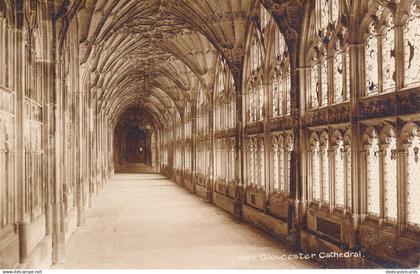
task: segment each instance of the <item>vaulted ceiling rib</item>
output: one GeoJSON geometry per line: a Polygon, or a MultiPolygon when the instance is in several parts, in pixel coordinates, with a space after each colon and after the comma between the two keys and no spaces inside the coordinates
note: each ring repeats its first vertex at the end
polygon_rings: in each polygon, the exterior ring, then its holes
{"type": "Polygon", "coordinates": [[[98,107],[105,108],[110,112],[119,113],[128,106],[115,104],[133,104],[135,97],[140,103],[150,98],[156,98],[148,101],[150,105],[157,104],[150,111],[161,111],[159,104],[168,107],[165,103],[171,102],[173,111],[182,110],[186,100],[194,100],[198,81],[209,92],[212,88],[214,73],[214,66],[218,55],[222,55],[229,64],[239,67],[242,62],[246,22],[251,6],[256,0],[74,0],[64,6],[57,3],[63,9],[68,8],[68,17],[73,16],[69,13],[78,10],[73,18],[77,18],[79,27],[79,38],[83,79],[87,79],[98,100],[98,107]],[[168,98],[162,100],[159,96],[168,98]]]}

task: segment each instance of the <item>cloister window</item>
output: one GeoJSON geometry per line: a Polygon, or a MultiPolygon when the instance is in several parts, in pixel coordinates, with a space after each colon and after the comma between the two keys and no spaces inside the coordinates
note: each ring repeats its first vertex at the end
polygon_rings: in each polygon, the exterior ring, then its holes
{"type": "Polygon", "coordinates": [[[365,148],[366,158],[366,171],[367,199],[367,213],[373,216],[387,221],[396,222],[398,214],[397,191],[398,187],[397,182],[397,164],[396,137],[395,130],[391,125],[386,125],[381,129],[379,137],[376,130],[370,127],[366,130],[365,135],[366,144],[365,148]]]}
{"type": "Polygon", "coordinates": [[[263,120],[264,116],[264,98],[265,100],[263,88],[262,81],[259,81],[257,88],[258,104],[258,119],[259,121],[263,120]]]}
{"type": "Polygon", "coordinates": [[[226,116],[226,106],[225,104],[226,100],[225,77],[225,68],[222,60],[220,60],[218,70],[216,77],[216,85],[214,101],[214,122],[215,130],[221,130],[226,128],[225,118],[226,116]]]}
{"type": "Polygon", "coordinates": [[[401,71],[401,75],[404,75],[404,86],[408,87],[415,86],[420,84],[420,31],[418,27],[420,23],[420,10],[418,1],[413,1],[410,10],[408,19],[405,23],[403,30],[404,43],[398,50],[395,45],[400,45],[396,40],[397,31],[394,26],[394,14],[387,8],[380,5],[375,14],[378,22],[371,23],[365,46],[365,60],[366,96],[372,95],[384,92],[394,91],[396,87],[397,76],[396,55],[397,52],[404,52],[404,71],[401,71]]]}
{"type": "Polygon", "coordinates": [[[210,156],[209,143],[207,140],[202,140],[197,143],[197,173],[201,175],[208,175],[209,173],[210,156]]]}
{"type": "Polygon", "coordinates": [[[321,166],[322,197],[324,203],[329,203],[330,201],[330,194],[329,173],[329,165],[328,148],[329,150],[328,143],[328,135],[324,132],[321,136],[320,148],[321,166]]]}
{"type": "Polygon", "coordinates": [[[380,202],[379,198],[380,194],[379,169],[379,160],[380,162],[379,153],[379,140],[377,134],[375,130],[373,130],[368,141],[366,148],[367,157],[366,161],[367,167],[367,212],[374,215],[379,217],[380,213],[380,202]]]}
{"type": "Polygon", "coordinates": [[[205,150],[203,142],[199,142],[197,145],[197,173],[202,175],[205,174],[204,159],[205,159],[204,154],[204,150],[205,150]]]}
{"type": "Polygon", "coordinates": [[[221,176],[221,153],[222,147],[221,140],[216,140],[214,144],[214,168],[215,178],[220,178],[221,176]]]}
{"type": "Polygon", "coordinates": [[[256,137],[253,137],[249,139],[247,147],[248,183],[250,185],[255,185],[261,188],[265,188],[265,171],[264,148],[264,139],[256,137]]]}
{"type": "Polygon", "coordinates": [[[312,141],[311,142],[311,169],[312,191],[312,197],[314,201],[321,201],[321,195],[320,164],[320,143],[318,138],[316,134],[313,134],[313,137],[311,137],[312,141]]]}
{"type": "Polygon", "coordinates": [[[346,69],[345,70],[346,74],[345,78],[346,82],[345,87],[345,91],[344,93],[346,96],[345,100],[347,101],[350,100],[350,92],[351,84],[350,73],[351,75],[350,68],[350,52],[348,48],[345,53],[346,58],[345,59],[345,65],[346,69]]]}
{"type": "Polygon", "coordinates": [[[279,116],[280,115],[280,111],[279,106],[281,104],[282,100],[282,95],[280,91],[279,93],[279,85],[280,85],[277,74],[275,74],[272,81],[272,99],[273,105],[272,107],[273,117],[279,116]]]}
{"type": "Polygon", "coordinates": [[[192,136],[192,119],[191,106],[189,102],[186,103],[185,112],[185,137],[186,139],[190,139],[192,136]]]}
{"type": "Polygon", "coordinates": [[[259,173],[259,177],[258,184],[262,187],[264,188],[265,186],[265,166],[264,147],[264,139],[260,139],[259,149],[258,154],[259,160],[258,158],[259,163],[258,167],[259,173]]]}
{"type": "Polygon", "coordinates": [[[339,0],[316,0],[316,11],[317,25],[318,31],[324,34],[326,33],[328,28],[329,24],[331,24],[335,25],[337,22],[339,17],[340,11],[340,9],[339,0]]]}
{"type": "Polygon", "coordinates": [[[249,121],[250,123],[263,120],[264,116],[264,93],[263,89],[262,82],[263,81],[259,80],[255,86],[250,86],[249,89],[249,121]]]}
{"type": "Polygon", "coordinates": [[[207,132],[208,128],[208,108],[207,97],[204,92],[200,84],[198,91],[197,110],[198,110],[197,121],[197,130],[199,134],[204,134],[207,132]]]}
{"type": "Polygon", "coordinates": [[[333,65],[334,90],[334,103],[338,103],[342,102],[347,99],[346,88],[344,84],[344,78],[345,80],[344,74],[345,70],[343,69],[346,68],[344,62],[346,55],[345,56],[345,51],[342,50],[339,42],[337,42],[336,49],[334,54],[333,65]]]}
{"type": "Polygon", "coordinates": [[[321,91],[320,89],[322,101],[321,102],[322,106],[324,106],[328,105],[328,61],[326,55],[323,55],[321,61],[321,91]]]}
{"type": "Polygon", "coordinates": [[[337,129],[332,132],[331,141],[327,131],[312,132],[310,139],[310,148],[309,159],[312,194],[312,200],[318,202],[330,205],[336,208],[345,209],[351,208],[351,155],[349,133],[343,134],[344,130],[337,129]]]}
{"type": "Polygon", "coordinates": [[[256,121],[256,110],[254,98],[254,92],[252,86],[249,87],[248,95],[249,101],[248,100],[249,116],[249,122],[251,123],[256,121]]]}
{"type": "Polygon", "coordinates": [[[347,36],[346,31],[347,27],[343,25],[339,19],[341,15],[341,11],[340,0],[316,0],[315,16],[316,26],[314,30],[314,51],[311,66],[311,89],[310,93],[311,99],[311,108],[325,107],[331,104],[341,103],[349,100],[350,86],[350,67],[348,47],[346,46],[347,36]]]}
{"type": "Polygon", "coordinates": [[[262,54],[260,42],[258,38],[259,37],[254,37],[252,44],[252,49],[251,47],[252,53],[251,57],[252,63],[251,67],[253,72],[254,71],[255,71],[262,66],[262,54]]]}
{"type": "Polygon", "coordinates": [[[273,169],[273,185],[274,183],[273,190],[288,193],[288,188],[290,168],[290,158],[293,145],[292,141],[292,137],[289,135],[280,135],[272,138],[272,143],[273,151],[272,149],[273,169]]]}
{"type": "Polygon", "coordinates": [[[351,168],[352,166],[351,161],[351,157],[352,153],[350,143],[349,143],[345,145],[345,161],[346,167],[345,165],[346,182],[346,186],[347,204],[347,208],[350,209],[352,208],[352,181],[351,168]]]}
{"type": "Polygon", "coordinates": [[[336,24],[339,18],[340,12],[340,8],[339,1],[341,0],[331,0],[331,22],[334,24],[336,24]]]}
{"type": "Polygon", "coordinates": [[[291,101],[290,97],[291,93],[290,78],[290,65],[288,48],[286,43],[284,37],[277,27],[275,30],[275,39],[274,41],[276,61],[276,66],[275,73],[272,79],[272,115],[273,117],[286,115],[290,114],[290,105],[291,101]]]}
{"type": "Polygon", "coordinates": [[[377,40],[374,27],[372,25],[370,34],[367,40],[365,50],[366,84],[366,95],[370,95],[374,94],[378,92],[378,80],[379,82],[378,75],[378,47],[377,40]]]}
{"type": "Polygon", "coordinates": [[[382,67],[383,75],[383,91],[387,91],[395,89],[395,82],[396,78],[395,71],[395,33],[393,21],[393,15],[389,15],[388,20],[389,24],[383,33],[383,41],[382,39],[383,47],[383,54],[382,52],[383,60],[383,69],[382,67]]]}
{"type": "Polygon", "coordinates": [[[287,75],[285,76],[286,92],[286,110],[285,108],[286,114],[290,115],[291,111],[291,86],[290,69],[290,64],[287,68],[289,69],[287,75]]]}
{"type": "Polygon", "coordinates": [[[265,36],[267,31],[267,28],[270,22],[270,17],[271,17],[268,11],[262,6],[260,6],[260,28],[263,35],[265,36]]]}
{"type": "Polygon", "coordinates": [[[234,180],[235,178],[235,145],[236,143],[234,138],[233,138],[228,141],[229,146],[228,157],[228,174],[227,179],[230,180],[234,180]]]}
{"type": "Polygon", "coordinates": [[[317,2],[316,2],[318,5],[317,10],[319,15],[317,16],[318,20],[318,28],[321,30],[326,30],[328,26],[329,22],[329,11],[330,9],[329,4],[329,0],[317,0],[317,2]]]}
{"type": "Polygon", "coordinates": [[[256,180],[255,175],[256,174],[255,167],[255,160],[256,142],[254,139],[250,139],[248,145],[247,149],[248,167],[248,184],[250,185],[255,184],[256,180]]]}
{"type": "Polygon", "coordinates": [[[256,158],[257,146],[256,140],[252,140],[250,146],[249,155],[250,153],[250,164],[249,168],[250,174],[250,182],[251,184],[255,184],[258,179],[256,175],[257,175],[257,170],[256,166],[257,160],[256,158]]]}
{"type": "Polygon", "coordinates": [[[334,205],[339,208],[351,208],[351,160],[350,139],[348,130],[343,136],[342,131],[337,129],[333,132],[331,145],[332,151],[332,155],[331,159],[332,161],[333,175],[331,178],[333,181],[332,185],[333,189],[334,197],[334,205]]]}
{"type": "Polygon", "coordinates": [[[184,162],[184,166],[186,170],[191,171],[191,146],[189,145],[188,144],[185,148],[185,155],[184,162]]]}
{"type": "Polygon", "coordinates": [[[319,96],[320,92],[319,81],[319,68],[318,59],[315,52],[311,68],[311,107],[314,108],[319,107],[320,103],[320,99],[319,96]]]}
{"type": "Polygon", "coordinates": [[[229,118],[229,128],[233,128],[236,127],[236,90],[234,84],[234,79],[229,69],[229,78],[228,76],[229,82],[228,81],[230,93],[229,91],[229,114],[227,118],[228,120],[229,118]]]}
{"type": "Polygon", "coordinates": [[[197,130],[198,134],[202,139],[197,142],[197,172],[202,175],[208,175],[209,171],[210,157],[210,149],[208,137],[209,131],[208,132],[209,126],[209,111],[208,100],[206,95],[200,83],[199,84],[198,88],[197,109],[197,130]]]}
{"type": "Polygon", "coordinates": [[[382,146],[383,155],[384,159],[383,161],[384,165],[383,169],[384,177],[384,184],[385,200],[384,202],[385,218],[390,219],[395,221],[397,218],[397,210],[398,206],[397,201],[397,173],[396,150],[396,141],[394,128],[389,130],[390,131],[383,133],[387,135],[383,137],[385,138],[384,143],[382,146]]]}
{"type": "Polygon", "coordinates": [[[334,172],[335,178],[334,176],[335,182],[335,204],[340,207],[345,207],[345,166],[344,147],[344,143],[342,137],[341,139],[341,134],[338,133],[338,139],[333,147],[334,155],[334,172]]]}
{"type": "Polygon", "coordinates": [[[291,164],[291,155],[294,148],[293,147],[293,140],[292,135],[287,135],[285,139],[285,148],[284,146],[285,152],[285,161],[284,168],[285,172],[284,177],[285,178],[283,186],[285,187],[280,190],[283,191],[287,193],[289,193],[289,188],[291,164]]]}
{"type": "Polygon", "coordinates": [[[382,7],[380,7],[376,13],[377,18],[384,18],[385,25],[378,25],[378,23],[371,23],[365,46],[365,63],[366,91],[367,96],[395,90],[396,82],[396,66],[395,59],[396,55],[395,44],[395,32],[393,15],[389,11],[382,7]]]}
{"type": "Polygon", "coordinates": [[[385,221],[396,222],[398,218],[398,205],[397,194],[398,186],[397,182],[398,178],[397,171],[397,142],[395,130],[391,125],[385,125],[381,130],[378,136],[377,130],[371,127],[366,129],[364,137],[366,144],[365,148],[366,162],[366,168],[367,204],[367,213],[370,215],[385,221]]]}
{"type": "Polygon", "coordinates": [[[281,160],[281,157],[278,156],[279,150],[279,145],[278,140],[275,136],[273,139],[272,151],[273,155],[273,182],[274,186],[273,187],[275,190],[280,188],[280,175],[281,169],[279,169],[279,164],[281,160]]]}
{"type": "Polygon", "coordinates": [[[418,1],[413,1],[410,11],[410,17],[407,21],[404,30],[404,69],[405,67],[404,76],[404,82],[405,86],[419,85],[420,83],[420,23],[420,5],[418,1]]]}
{"type": "MultiPolygon", "coordinates": [[[[215,80],[216,84],[215,85],[213,105],[213,121],[215,131],[227,130],[236,126],[236,98],[234,86],[233,77],[225,61],[220,57],[216,71],[215,80]]],[[[231,153],[230,139],[223,137],[217,137],[214,141],[214,147],[213,156],[214,174],[217,179],[228,181],[234,179],[234,157],[231,153]],[[227,164],[227,168],[225,168],[224,164],[227,164]]],[[[252,108],[254,108],[254,100],[258,101],[255,94],[250,92],[250,97],[251,101],[249,103],[252,108]]],[[[250,110],[250,114],[257,113],[250,110]]],[[[249,117],[250,121],[254,119],[253,117],[249,117]]]]}
{"type": "Polygon", "coordinates": [[[224,139],[223,141],[222,139],[222,151],[220,167],[221,169],[221,175],[223,179],[227,179],[228,177],[228,165],[222,163],[226,163],[228,160],[228,154],[229,148],[228,139],[224,139]]]}
{"type": "MultiPolygon", "coordinates": [[[[264,116],[264,92],[262,83],[263,67],[263,55],[262,48],[263,46],[259,36],[255,33],[252,39],[250,54],[251,70],[247,76],[248,94],[248,107],[249,118],[248,123],[252,123],[254,122],[263,120],[264,116]]],[[[257,32],[256,28],[253,29],[257,32]]]]}
{"type": "Polygon", "coordinates": [[[312,108],[323,107],[328,105],[328,60],[325,51],[320,57],[314,56],[313,61],[311,72],[311,96],[312,108]]]}

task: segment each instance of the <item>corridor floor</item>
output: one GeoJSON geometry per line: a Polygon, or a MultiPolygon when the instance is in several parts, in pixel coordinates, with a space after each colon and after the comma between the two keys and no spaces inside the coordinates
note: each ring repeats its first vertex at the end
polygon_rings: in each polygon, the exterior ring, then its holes
{"type": "Polygon", "coordinates": [[[69,240],[66,249],[65,263],[57,265],[54,268],[222,268],[320,268],[316,264],[309,261],[280,259],[283,254],[294,254],[249,225],[234,220],[230,215],[190,193],[173,182],[158,174],[116,174],[95,199],[93,207],[86,211],[86,224],[79,227],[69,240]]]}

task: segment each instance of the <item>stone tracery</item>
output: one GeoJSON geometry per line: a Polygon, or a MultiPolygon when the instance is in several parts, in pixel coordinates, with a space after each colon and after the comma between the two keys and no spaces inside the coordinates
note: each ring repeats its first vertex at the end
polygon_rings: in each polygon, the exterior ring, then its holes
{"type": "Polygon", "coordinates": [[[2,0],[0,4],[0,64],[4,65],[0,70],[0,202],[1,232],[26,248],[15,256],[25,266],[36,251],[29,240],[50,236],[54,264],[60,261],[60,249],[76,226],[83,223],[84,210],[114,171],[124,165],[121,153],[125,144],[122,128],[129,125],[144,128],[150,133],[151,161],[154,168],[195,193],[243,219],[267,229],[275,221],[278,237],[292,238],[304,249],[325,245],[323,241],[342,249],[363,248],[372,257],[402,265],[418,265],[418,257],[404,256],[418,245],[420,218],[418,213],[419,127],[418,95],[420,68],[419,2],[415,0],[381,1],[318,0],[314,1],[157,0],[89,1],[31,1],[24,5],[2,0]],[[392,250],[403,250],[393,257],[381,246],[382,242],[393,242],[392,250]],[[338,235],[324,229],[325,225],[337,228],[338,235]],[[369,239],[373,230],[379,236],[377,241],[369,239]],[[124,115],[134,109],[141,115],[124,115]],[[14,231],[10,228],[17,223],[22,229],[14,231]],[[34,229],[32,224],[40,224],[41,230],[34,229]]]}

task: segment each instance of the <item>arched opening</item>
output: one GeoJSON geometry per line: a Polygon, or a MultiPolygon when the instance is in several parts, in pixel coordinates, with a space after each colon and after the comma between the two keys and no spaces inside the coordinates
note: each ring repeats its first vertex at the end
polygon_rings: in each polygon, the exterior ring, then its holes
{"type": "Polygon", "coordinates": [[[152,142],[153,133],[152,122],[150,113],[145,108],[134,106],[129,108],[121,114],[119,119],[114,129],[114,156],[113,158],[116,172],[120,172],[127,169],[128,167],[137,166],[145,166],[152,167],[152,148],[153,140],[152,142]]]}
{"type": "Polygon", "coordinates": [[[133,164],[137,163],[151,165],[151,151],[150,130],[139,127],[130,124],[126,130],[126,147],[125,152],[126,162],[129,164],[133,164]]]}

